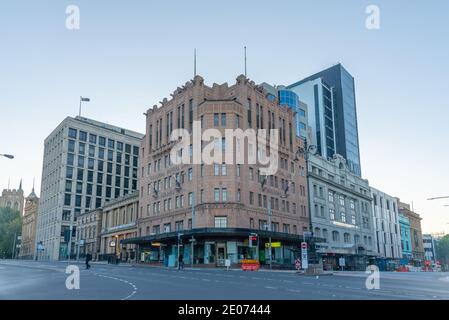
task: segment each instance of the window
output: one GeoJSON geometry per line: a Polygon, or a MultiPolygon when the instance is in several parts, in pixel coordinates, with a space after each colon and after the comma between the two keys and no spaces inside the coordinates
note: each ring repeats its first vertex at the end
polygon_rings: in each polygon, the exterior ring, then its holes
{"type": "Polygon", "coordinates": [[[236,173],[237,177],[240,177],[240,164],[237,164],[236,169],[236,173]]]}
{"type": "Polygon", "coordinates": [[[64,201],[64,205],[67,206],[71,206],[71,194],[65,194],[64,201]]]}
{"type": "Polygon", "coordinates": [[[339,242],[340,240],[338,231],[333,231],[332,234],[332,240],[335,242],[339,242]]]}
{"type": "Polygon", "coordinates": [[[215,228],[226,228],[227,226],[227,217],[225,216],[217,216],[213,219],[215,220],[215,228]]]}
{"type": "Polygon", "coordinates": [[[86,142],[87,140],[87,133],[83,131],[79,131],[79,140],[86,142]]]}
{"type": "Polygon", "coordinates": [[[106,138],[101,136],[99,136],[99,145],[104,147],[106,143],[106,138]]]}
{"type": "Polygon", "coordinates": [[[68,136],[71,138],[76,139],[77,135],[77,130],[72,128],[69,128],[68,136]]]}
{"type": "Polygon", "coordinates": [[[114,149],[115,143],[116,142],[112,139],[108,139],[108,148],[114,149]]]}
{"type": "Polygon", "coordinates": [[[329,202],[333,202],[332,203],[334,202],[334,193],[331,191],[329,191],[328,194],[329,202]]]}
{"type": "Polygon", "coordinates": [[[164,232],[166,233],[171,232],[171,223],[168,223],[164,224],[164,232]]]}
{"type": "Polygon", "coordinates": [[[228,200],[227,193],[227,188],[223,188],[222,191],[222,201],[225,202],[228,200]]]}
{"type": "Polygon", "coordinates": [[[70,153],[68,153],[67,158],[67,165],[72,166],[74,165],[74,154],[70,153]]]}
{"type": "Polygon", "coordinates": [[[333,209],[329,209],[330,218],[331,220],[335,220],[335,210],[333,209]]]}
{"type": "Polygon", "coordinates": [[[226,164],[224,163],[222,163],[221,168],[221,174],[222,176],[226,176],[227,175],[226,164]]]}
{"type": "Polygon", "coordinates": [[[218,176],[219,174],[219,165],[215,163],[214,166],[214,176],[218,176]]]}
{"type": "Polygon", "coordinates": [[[345,205],[345,203],[344,196],[342,195],[339,196],[340,204],[343,208],[345,205]]]}
{"type": "Polygon", "coordinates": [[[249,194],[249,201],[250,205],[254,205],[254,194],[255,193],[251,192],[249,194]]]}
{"type": "Polygon", "coordinates": [[[221,126],[225,127],[226,125],[226,113],[222,113],[221,116],[221,126]]]}
{"type": "Polygon", "coordinates": [[[183,221],[176,221],[175,224],[175,230],[178,231],[182,231],[183,229],[183,221]]]}
{"type": "Polygon", "coordinates": [[[193,194],[191,191],[188,196],[188,206],[192,206],[193,202],[193,194]]]}
{"type": "Polygon", "coordinates": [[[69,140],[68,143],[68,151],[71,152],[75,152],[75,141],[73,140],[69,140]]]}
{"type": "Polygon", "coordinates": [[[350,234],[348,233],[344,233],[344,241],[345,243],[349,243],[350,241],[350,234]]]}
{"type": "Polygon", "coordinates": [[[219,120],[219,115],[218,113],[214,113],[214,126],[218,126],[219,120]]]}
{"type": "Polygon", "coordinates": [[[93,134],[89,134],[89,143],[96,144],[97,138],[97,136],[93,134]]]}
{"type": "Polygon", "coordinates": [[[215,202],[219,202],[220,200],[220,190],[219,188],[215,188],[214,191],[214,200],[215,202]]]}
{"type": "Polygon", "coordinates": [[[342,211],[340,214],[341,220],[342,222],[346,223],[346,213],[342,211]]]}

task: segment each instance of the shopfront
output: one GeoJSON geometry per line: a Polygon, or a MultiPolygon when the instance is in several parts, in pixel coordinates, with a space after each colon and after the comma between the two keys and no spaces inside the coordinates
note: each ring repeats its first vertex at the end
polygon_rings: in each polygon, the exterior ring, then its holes
{"type": "Polygon", "coordinates": [[[303,236],[280,233],[271,233],[267,231],[236,228],[203,228],[199,229],[179,231],[179,238],[177,232],[167,233],[123,240],[121,245],[135,244],[140,263],[157,264],[173,267],[177,265],[179,247],[179,255],[182,255],[185,265],[195,265],[207,267],[225,267],[227,259],[234,266],[239,266],[243,260],[259,260],[261,265],[268,265],[270,253],[269,236],[272,235],[271,260],[272,266],[294,268],[294,261],[299,255],[300,244],[303,240],[303,236]],[[257,243],[250,243],[248,237],[257,234],[257,243]]]}

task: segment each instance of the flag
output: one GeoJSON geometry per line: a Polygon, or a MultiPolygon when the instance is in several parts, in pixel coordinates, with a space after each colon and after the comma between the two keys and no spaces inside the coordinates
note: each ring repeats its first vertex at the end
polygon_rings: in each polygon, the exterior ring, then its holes
{"type": "Polygon", "coordinates": [[[90,99],[89,98],[85,98],[81,97],[81,101],[86,102],[90,102],[90,99]]]}

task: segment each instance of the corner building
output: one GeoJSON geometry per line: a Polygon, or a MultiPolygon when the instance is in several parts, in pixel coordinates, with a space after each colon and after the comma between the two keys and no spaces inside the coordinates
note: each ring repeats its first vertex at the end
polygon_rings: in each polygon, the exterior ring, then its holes
{"type": "MultiPolygon", "coordinates": [[[[140,160],[142,172],[139,203],[140,207],[137,224],[138,238],[124,240],[123,244],[131,243],[136,244],[140,261],[174,266],[177,260],[178,246],[186,264],[195,264],[209,266],[223,266],[227,258],[234,265],[240,264],[242,259],[259,259],[261,264],[267,264],[269,255],[268,239],[270,235],[277,244],[271,248],[273,265],[293,264],[303,240],[303,232],[309,230],[309,223],[307,206],[306,173],[304,157],[296,157],[297,149],[302,146],[302,140],[295,135],[295,112],[287,106],[280,105],[277,99],[268,99],[266,90],[240,74],[233,86],[226,84],[206,86],[202,77],[197,76],[173,93],[170,100],[164,99],[160,107],[155,106],[147,112],[146,135],[141,149],[140,160]],[[259,164],[250,164],[246,161],[242,164],[188,164],[174,165],[170,158],[170,152],[175,143],[170,141],[171,131],[178,128],[187,128],[192,139],[193,121],[200,121],[202,132],[211,128],[218,129],[224,138],[219,144],[223,149],[227,144],[224,129],[279,129],[279,168],[275,175],[265,177],[259,174],[259,164]],[[257,243],[249,243],[249,235],[257,234],[257,243]],[[271,204],[271,217],[268,209],[271,204]]],[[[245,138],[242,150],[234,140],[234,153],[247,152],[248,143],[245,138]]],[[[191,144],[189,150],[183,150],[191,155],[193,149],[191,144]]],[[[212,141],[203,141],[203,148],[212,141]]]]}

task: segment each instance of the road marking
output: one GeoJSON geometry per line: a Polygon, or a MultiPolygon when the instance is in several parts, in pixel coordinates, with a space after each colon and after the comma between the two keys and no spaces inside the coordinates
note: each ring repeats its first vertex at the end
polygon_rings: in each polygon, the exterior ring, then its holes
{"type": "Polygon", "coordinates": [[[264,287],[267,289],[278,289],[276,287],[266,286],[264,287]]]}

